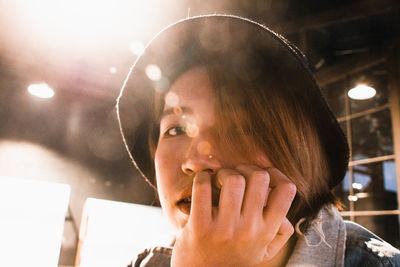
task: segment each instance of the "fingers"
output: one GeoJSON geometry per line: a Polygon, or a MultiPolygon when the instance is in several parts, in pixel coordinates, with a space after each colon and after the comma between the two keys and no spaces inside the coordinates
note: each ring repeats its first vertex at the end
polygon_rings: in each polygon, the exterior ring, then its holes
{"type": "Polygon", "coordinates": [[[237,171],[228,169],[221,169],[217,174],[217,180],[221,185],[221,189],[219,203],[219,208],[218,217],[222,218],[228,222],[233,222],[239,218],[240,218],[240,214],[242,205],[244,192],[245,192],[246,182],[245,178],[241,175],[237,171]]]}
{"type": "Polygon", "coordinates": [[[287,242],[294,232],[294,228],[289,221],[285,217],[285,219],[282,223],[276,236],[275,237],[268,246],[267,251],[265,255],[264,260],[267,261],[273,258],[279,251],[287,242]]]}
{"type": "Polygon", "coordinates": [[[194,178],[193,182],[191,212],[185,234],[189,231],[188,244],[196,243],[197,249],[207,249],[207,255],[215,254],[218,259],[222,255],[229,255],[228,259],[234,258],[232,262],[247,262],[248,258],[256,263],[269,261],[276,256],[292,236],[294,229],[286,217],[296,193],[296,187],[285,175],[275,168],[263,169],[253,165],[241,165],[234,169],[219,169],[215,178],[217,183],[221,187],[218,206],[212,206],[212,184],[210,172],[200,172],[194,178]],[[245,261],[240,251],[249,251],[245,261]],[[214,253],[221,250],[225,253],[214,253]],[[232,256],[231,251],[236,251],[232,256]]]}
{"type": "Polygon", "coordinates": [[[264,205],[268,197],[269,185],[270,181],[270,177],[269,173],[265,170],[255,166],[251,165],[240,165],[236,168],[246,179],[246,187],[243,204],[242,211],[242,217],[247,219],[251,221],[257,218],[263,213],[264,205]]]}
{"type": "Polygon", "coordinates": [[[286,243],[295,230],[286,217],[296,193],[296,187],[287,177],[277,169],[271,167],[265,170],[253,165],[241,165],[236,168],[242,175],[246,177],[246,189],[242,211],[242,218],[246,218],[247,224],[257,224],[258,218],[264,219],[264,230],[262,231],[268,248],[265,258],[269,259],[275,256],[286,243]]]}
{"type": "Polygon", "coordinates": [[[191,212],[189,220],[191,221],[194,227],[203,225],[207,225],[210,223],[212,216],[212,200],[211,179],[211,175],[207,172],[199,172],[194,178],[192,192],[191,212]]]}
{"type": "Polygon", "coordinates": [[[271,228],[268,230],[273,232],[272,239],[276,232],[277,233],[282,221],[285,219],[294,198],[296,194],[296,186],[283,174],[279,170],[275,168],[268,168],[267,170],[270,175],[270,184],[271,190],[268,196],[267,205],[264,211],[264,219],[266,224],[271,228]]]}

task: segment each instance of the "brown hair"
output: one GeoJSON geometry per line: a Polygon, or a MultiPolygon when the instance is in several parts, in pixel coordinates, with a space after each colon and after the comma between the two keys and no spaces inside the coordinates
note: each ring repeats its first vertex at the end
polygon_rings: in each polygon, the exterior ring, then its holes
{"type": "MultiPolygon", "coordinates": [[[[267,155],[273,165],[288,177],[297,186],[297,193],[287,218],[294,224],[302,217],[306,217],[310,221],[324,205],[335,204],[336,200],[329,187],[329,164],[314,122],[311,118],[312,107],[306,105],[304,99],[308,95],[296,93],[301,91],[308,92],[300,89],[309,85],[299,76],[286,77],[284,66],[273,64],[260,54],[258,58],[241,55],[224,63],[224,58],[210,58],[204,57],[195,64],[183,68],[175,77],[195,66],[204,66],[207,70],[217,98],[216,109],[218,140],[225,149],[225,154],[239,154],[247,158],[254,158],[255,151],[262,151],[267,155]],[[297,88],[294,93],[293,87],[297,88]]],[[[149,145],[153,159],[158,140],[159,115],[162,110],[164,94],[156,96],[156,101],[154,123],[151,127],[149,145]]]]}

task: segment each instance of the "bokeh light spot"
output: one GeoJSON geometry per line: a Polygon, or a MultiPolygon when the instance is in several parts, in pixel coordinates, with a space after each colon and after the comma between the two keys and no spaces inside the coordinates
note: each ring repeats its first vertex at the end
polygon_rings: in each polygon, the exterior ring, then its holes
{"type": "Polygon", "coordinates": [[[136,41],[132,41],[130,45],[130,50],[134,55],[138,56],[142,55],[145,49],[145,47],[142,42],[136,41]]]}
{"type": "Polygon", "coordinates": [[[349,195],[348,198],[349,201],[353,201],[354,202],[358,200],[358,197],[354,195],[349,195]]]}
{"type": "Polygon", "coordinates": [[[181,115],[182,113],[183,112],[181,107],[179,106],[175,106],[173,109],[175,115],[181,115]]]}
{"type": "Polygon", "coordinates": [[[354,189],[361,190],[363,187],[364,186],[360,183],[353,183],[352,186],[354,189]]]}
{"type": "Polygon", "coordinates": [[[28,88],[29,93],[37,97],[42,98],[50,98],[54,96],[54,90],[51,88],[45,83],[41,83],[39,84],[31,84],[28,88]]]}
{"type": "Polygon", "coordinates": [[[197,148],[198,152],[202,155],[211,155],[212,147],[210,143],[206,141],[202,141],[198,144],[197,148]]]}
{"type": "Polygon", "coordinates": [[[149,79],[153,80],[154,81],[159,81],[161,79],[162,75],[160,68],[157,65],[151,64],[146,67],[145,72],[149,79]]]}
{"type": "Polygon", "coordinates": [[[187,123],[186,132],[189,137],[196,137],[198,135],[199,131],[199,129],[197,125],[192,123],[187,123]]]}
{"type": "Polygon", "coordinates": [[[155,90],[160,93],[166,92],[170,85],[168,78],[164,77],[161,77],[161,78],[157,83],[155,87],[155,90]]]}
{"type": "Polygon", "coordinates": [[[174,92],[170,92],[166,95],[165,100],[165,102],[167,106],[173,107],[177,107],[179,103],[179,97],[174,92]]]}
{"type": "Polygon", "coordinates": [[[115,67],[110,67],[109,69],[110,73],[115,74],[117,72],[117,68],[115,67]]]}

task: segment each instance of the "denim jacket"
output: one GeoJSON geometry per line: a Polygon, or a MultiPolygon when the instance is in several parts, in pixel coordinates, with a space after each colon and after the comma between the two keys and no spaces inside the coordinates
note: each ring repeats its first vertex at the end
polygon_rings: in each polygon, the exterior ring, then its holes
{"type": "MultiPolygon", "coordinates": [[[[337,267],[376,266],[400,266],[400,251],[390,245],[363,227],[355,223],[343,220],[336,208],[326,207],[321,210],[316,218],[303,234],[298,227],[301,222],[296,225],[296,231],[298,238],[294,249],[286,265],[287,267],[300,266],[305,266],[309,267],[313,266],[324,267],[333,266],[337,267]]],[[[137,257],[128,267],[169,267],[172,253],[172,247],[154,247],[156,248],[146,250],[137,257]]]]}

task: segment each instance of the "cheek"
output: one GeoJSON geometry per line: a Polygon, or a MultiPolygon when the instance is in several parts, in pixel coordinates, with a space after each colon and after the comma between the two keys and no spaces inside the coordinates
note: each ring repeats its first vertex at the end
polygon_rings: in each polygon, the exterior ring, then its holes
{"type": "Polygon", "coordinates": [[[162,146],[159,146],[156,151],[154,160],[158,192],[160,196],[161,202],[163,198],[167,198],[169,193],[173,188],[180,169],[180,165],[178,155],[175,153],[171,153],[171,150],[166,148],[162,146]]]}
{"type": "Polygon", "coordinates": [[[172,171],[178,167],[179,165],[179,161],[178,156],[174,151],[167,147],[163,146],[159,146],[156,150],[155,152],[155,156],[154,161],[157,179],[163,180],[164,177],[168,177],[172,171]]]}

